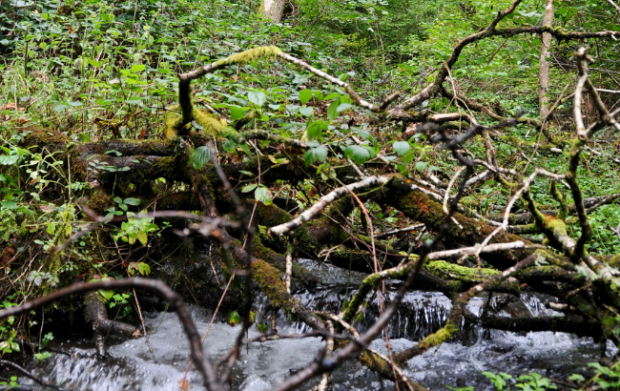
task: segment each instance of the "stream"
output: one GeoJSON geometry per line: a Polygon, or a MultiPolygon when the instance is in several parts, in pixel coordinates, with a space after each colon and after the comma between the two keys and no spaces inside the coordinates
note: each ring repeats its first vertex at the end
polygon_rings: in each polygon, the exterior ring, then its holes
{"type": "MultiPolygon", "coordinates": [[[[491,383],[481,372],[506,372],[516,376],[530,372],[536,372],[553,379],[565,380],[572,373],[587,373],[587,363],[599,360],[600,348],[591,338],[580,338],[570,334],[547,332],[517,333],[467,326],[458,337],[410,360],[403,367],[405,375],[431,390],[448,390],[447,386],[458,387],[475,386],[476,390],[493,390],[491,383]]],[[[175,313],[147,312],[145,316],[152,353],[143,339],[131,340],[109,337],[106,343],[110,357],[104,360],[97,359],[92,338],[55,339],[50,345],[71,355],[54,354],[43,362],[31,362],[28,368],[47,382],[57,384],[67,390],[96,391],[131,390],[177,390],[190,360],[187,339],[175,313]]],[[[288,376],[303,368],[312,361],[324,344],[319,338],[303,338],[256,343],[244,348],[231,377],[232,390],[259,391],[268,390],[288,376]]],[[[441,293],[413,291],[407,294],[403,304],[388,326],[391,346],[395,353],[409,347],[441,326],[447,317],[451,306],[450,300],[441,293]]],[[[300,292],[295,295],[308,307],[338,312],[343,299],[354,292],[364,275],[308,260],[299,261],[321,279],[322,284],[311,292],[300,292]]],[[[350,359],[331,376],[331,390],[367,391],[381,389],[394,390],[393,384],[350,359]]],[[[220,358],[232,345],[242,326],[231,327],[224,322],[224,316],[217,317],[203,346],[209,358],[220,358]]],[[[550,299],[523,293],[520,301],[514,301],[497,313],[507,316],[507,311],[534,316],[556,314],[543,305],[550,299]]],[[[356,326],[361,333],[379,316],[380,300],[375,296],[366,309],[363,318],[356,326]]],[[[199,307],[189,307],[200,335],[206,331],[212,313],[199,307]]],[[[290,322],[281,314],[278,320],[278,332],[283,335],[308,331],[304,324],[290,322]]],[[[258,323],[269,313],[267,297],[258,293],[255,302],[258,323]]],[[[203,389],[201,375],[192,368],[187,377],[190,390],[203,389]]],[[[487,298],[477,297],[470,302],[467,310],[479,315],[487,298]]],[[[385,341],[377,338],[371,347],[387,355],[385,341]]],[[[20,385],[38,388],[30,379],[19,378],[20,385]]],[[[397,282],[386,282],[392,296],[396,293],[397,282]]],[[[502,294],[491,299],[491,307],[501,304],[502,294]]],[[[249,332],[249,338],[260,334],[254,324],[249,332]]],[[[302,389],[307,389],[316,384],[317,380],[302,389]]]]}

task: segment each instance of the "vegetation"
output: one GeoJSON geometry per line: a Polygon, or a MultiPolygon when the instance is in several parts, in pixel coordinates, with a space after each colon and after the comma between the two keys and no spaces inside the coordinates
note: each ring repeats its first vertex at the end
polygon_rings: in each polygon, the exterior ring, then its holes
{"type": "MultiPolygon", "coordinates": [[[[554,1],[491,0],[443,1],[383,0],[209,1],[181,0],[2,0],[0,12],[0,272],[0,364],[19,374],[17,353],[25,343],[36,343],[35,358],[47,359],[46,344],[86,308],[100,355],[106,356],[104,336],[111,332],[135,339],[146,335],[139,300],[145,289],[162,296],[179,315],[191,343],[192,357],[209,390],[224,390],[242,345],[259,341],[243,338],[256,319],[252,303],[258,288],[266,294],[273,307],[306,324],[327,342],[321,357],[277,386],[277,390],[289,390],[317,376],[321,391],[328,386],[329,373],[346,359],[354,359],[406,389],[425,390],[399,369],[408,360],[455,337],[464,318],[485,327],[515,331],[561,331],[594,337],[604,347],[609,340],[620,348],[620,244],[619,73],[620,6],[614,1],[554,1]],[[408,289],[432,289],[445,293],[454,303],[444,326],[409,349],[384,356],[366,348],[382,332],[408,289]],[[369,274],[342,306],[342,313],[308,310],[295,296],[296,289],[313,287],[318,279],[295,260],[304,257],[369,274]],[[181,297],[215,307],[221,295],[235,296],[236,303],[224,318],[244,331],[219,369],[204,353],[181,297]],[[517,296],[524,290],[553,296],[558,317],[504,318],[485,311],[478,319],[464,310],[472,296],[502,292],[517,296]],[[358,322],[373,291],[385,290],[385,279],[401,279],[400,291],[370,328],[358,331],[358,322]],[[215,285],[192,273],[184,257],[192,240],[204,240],[216,250],[210,272],[215,285]]],[[[588,384],[617,389],[616,357],[592,365],[598,374],[588,384]]],[[[516,387],[541,391],[556,388],[549,380],[534,373],[519,377],[516,387]]],[[[274,324],[256,322],[264,340],[278,337],[274,324]]],[[[499,390],[506,389],[510,375],[485,373],[499,390]]],[[[2,374],[1,385],[14,387],[18,378],[2,374]]]]}

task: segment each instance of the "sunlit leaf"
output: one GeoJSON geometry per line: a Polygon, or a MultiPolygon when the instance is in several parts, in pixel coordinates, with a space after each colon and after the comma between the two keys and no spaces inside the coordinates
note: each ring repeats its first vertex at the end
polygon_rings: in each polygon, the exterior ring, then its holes
{"type": "Polygon", "coordinates": [[[236,311],[231,311],[228,315],[228,324],[231,326],[235,326],[240,323],[241,319],[239,313],[236,311]]]}

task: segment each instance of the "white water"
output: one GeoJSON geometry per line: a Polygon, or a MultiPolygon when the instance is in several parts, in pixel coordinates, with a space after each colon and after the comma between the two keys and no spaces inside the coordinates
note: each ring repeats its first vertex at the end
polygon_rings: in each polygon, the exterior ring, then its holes
{"type": "MultiPolygon", "coordinates": [[[[408,361],[404,369],[406,375],[432,390],[447,390],[446,385],[462,387],[476,384],[476,389],[492,389],[489,381],[481,375],[481,371],[508,372],[514,376],[533,371],[548,377],[564,379],[572,373],[583,371],[589,362],[598,360],[599,347],[590,339],[563,333],[515,333],[469,327],[457,338],[408,361]]],[[[174,313],[151,313],[146,316],[147,326],[151,328],[149,340],[155,352],[150,352],[144,340],[108,339],[107,344],[110,358],[103,360],[96,359],[93,341],[80,339],[61,342],[55,346],[71,353],[71,357],[55,354],[45,362],[33,364],[30,369],[45,380],[71,390],[98,391],[132,390],[141,391],[177,390],[189,361],[188,342],[174,313]]],[[[305,338],[256,343],[243,350],[232,376],[232,389],[246,391],[268,390],[288,376],[309,364],[325,344],[318,338],[305,338]]],[[[442,325],[450,310],[450,302],[443,294],[427,292],[410,292],[388,328],[393,351],[397,352],[407,348],[442,325]]],[[[328,282],[314,291],[297,294],[298,298],[310,308],[325,308],[336,312],[346,294],[353,294],[347,286],[357,286],[364,275],[352,274],[325,265],[312,267],[314,273],[328,282]]],[[[392,384],[351,360],[333,374],[331,389],[367,391],[381,389],[382,385],[388,390],[394,389],[392,384]]],[[[240,329],[221,322],[215,322],[204,345],[205,352],[212,358],[219,358],[230,348],[240,329]]],[[[521,299],[521,310],[530,312],[532,316],[553,315],[536,296],[524,294],[521,299]]],[[[205,333],[211,314],[198,308],[192,308],[193,319],[200,333],[205,333]]],[[[379,299],[375,298],[366,311],[364,320],[358,325],[362,331],[375,320],[378,313],[379,299]]],[[[277,323],[280,334],[304,332],[307,328],[300,324],[289,324],[283,316],[277,323]]],[[[202,389],[200,373],[192,369],[188,376],[191,391],[202,389]]],[[[258,295],[256,301],[258,317],[267,315],[267,299],[258,295]]],[[[484,302],[483,298],[475,298],[468,306],[469,311],[478,315],[484,302]]],[[[387,354],[385,342],[379,339],[373,342],[372,347],[387,354]]],[[[255,325],[249,332],[250,337],[258,335],[255,325]]],[[[33,384],[28,379],[19,379],[22,385],[33,384]]]]}

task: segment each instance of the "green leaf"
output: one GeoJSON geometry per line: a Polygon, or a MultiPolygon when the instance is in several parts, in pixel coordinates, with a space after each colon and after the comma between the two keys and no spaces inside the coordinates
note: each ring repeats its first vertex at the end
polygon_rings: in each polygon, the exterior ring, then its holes
{"type": "Polygon", "coordinates": [[[110,300],[113,296],[114,295],[114,291],[112,290],[105,290],[101,289],[98,291],[106,301],[110,300]]]}
{"type": "Polygon", "coordinates": [[[261,91],[251,91],[249,92],[248,93],[248,100],[252,103],[259,107],[263,107],[262,106],[266,101],[267,97],[265,93],[261,91]]]}
{"type": "Polygon", "coordinates": [[[143,231],[139,231],[137,234],[137,238],[143,246],[146,246],[148,242],[148,238],[147,233],[143,231]]]}
{"type": "Polygon", "coordinates": [[[427,162],[420,161],[415,164],[416,170],[421,171],[419,172],[423,171],[427,168],[428,164],[428,162],[427,162]]]}
{"type": "Polygon", "coordinates": [[[299,98],[301,103],[304,104],[311,100],[313,95],[311,90],[307,89],[306,89],[299,92],[299,98]]]}
{"type": "Polygon", "coordinates": [[[240,323],[241,319],[239,313],[236,311],[231,311],[228,316],[228,324],[233,327],[240,323]]]}
{"type": "Polygon", "coordinates": [[[251,184],[243,187],[242,190],[243,193],[247,193],[252,191],[256,189],[258,185],[256,184],[251,184]]]}
{"type": "Polygon", "coordinates": [[[318,147],[308,149],[305,153],[303,157],[307,167],[308,166],[315,162],[323,162],[326,160],[328,151],[326,147],[322,145],[316,146],[318,147]]]}
{"type": "Polygon", "coordinates": [[[326,147],[322,145],[321,146],[314,148],[313,149],[313,153],[314,153],[316,157],[316,161],[323,162],[326,160],[328,151],[326,147]]]}
{"type": "Polygon", "coordinates": [[[273,204],[272,197],[273,197],[271,192],[265,187],[261,186],[256,188],[255,193],[255,197],[256,201],[261,201],[264,205],[269,206],[273,204]]]}
{"type": "Polygon", "coordinates": [[[307,117],[309,117],[313,115],[314,114],[314,110],[313,107],[302,107],[304,108],[300,108],[299,113],[307,117]]]}
{"type": "Polygon", "coordinates": [[[230,107],[231,113],[231,118],[234,120],[242,119],[245,114],[245,110],[243,108],[236,106],[232,106],[230,107]]]}
{"type": "Polygon", "coordinates": [[[69,106],[61,104],[54,106],[53,109],[55,112],[59,114],[68,108],[69,108],[69,106]]]}
{"type": "Polygon", "coordinates": [[[338,115],[339,113],[337,110],[340,104],[338,99],[337,101],[332,102],[327,111],[327,115],[330,120],[334,120],[338,115]]]}
{"type": "Polygon", "coordinates": [[[199,169],[205,165],[209,161],[211,157],[210,149],[206,146],[202,146],[195,149],[192,155],[193,166],[195,169],[199,169]]]}
{"type": "Polygon", "coordinates": [[[0,201],[0,205],[4,208],[8,210],[13,210],[18,208],[18,204],[16,202],[8,201],[0,201]]]}
{"type": "Polygon", "coordinates": [[[327,130],[328,128],[328,123],[325,121],[320,120],[314,122],[309,125],[306,131],[309,139],[320,139],[323,135],[323,131],[327,130]]]}
{"type": "Polygon", "coordinates": [[[0,155],[0,165],[13,165],[19,161],[20,157],[19,155],[0,155]]]}
{"type": "Polygon", "coordinates": [[[394,143],[392,147],[395,152],[396,153],[400,156],[402,156],[406,154],[410,149],[410,145],[408,142],[404,141],[398,141],[394,143]]]}
{"type": "Polygon", "coordinates": [[[350,146],[346,148],[345,153],[346,156],[352,159],[354,163],[360,165],[364,163],[372,157],[374,157],[374,152],[371,148],[354,145],[355,146],[350,146]]]}
{"type": "Polygon", "coordinates": [[[140,205],[141,201],[139,199],[131,197],[127,198],[123,201],[123,202],[128,205],[136,206],[140,205]]]}
{"type": "Polygon", "coordinates": [[[257,324],[257,328],[258,330],[261,334],[265,334],[268,332],[269,328],[267,324],[267,323],[262,322],[264,323],[261,323],[257,324]]]}
{"type": "Polygon", "coordinates": [[[331,93],[329,94],[323,99],[328,100],[329,100],[337,98],[340,98],[341,96],[340,94],[336,93],[331,93]]]}
{"type": "Polygon", "coordinates": [[[579,374],[573,374],[567,379],[571,381],[582,382],[585,380],[584,376],[583,376],[579,374]]]}
{"type": "Polygon", "coordinates": [[[141,263],[138,263],[138,270],[141,275],[146,276],[150,274],[151,270],[149,265],[143,262],[139,262],[141,263]]]}
{"type": "Polygon", "coordinates": [[[339,114],[340,113],[344,111],[348,110],[354,106],[352,105],[347,103],[343,103],[339,105],[338,106],[336,110],[339,114]]]}
{"type": "Polygon", "coordinates": [[[131,67],[131,72],[134,73],[138,73],[142,71],[146,68],[145,65],[141,64],[136,64],[131,67]]]}

